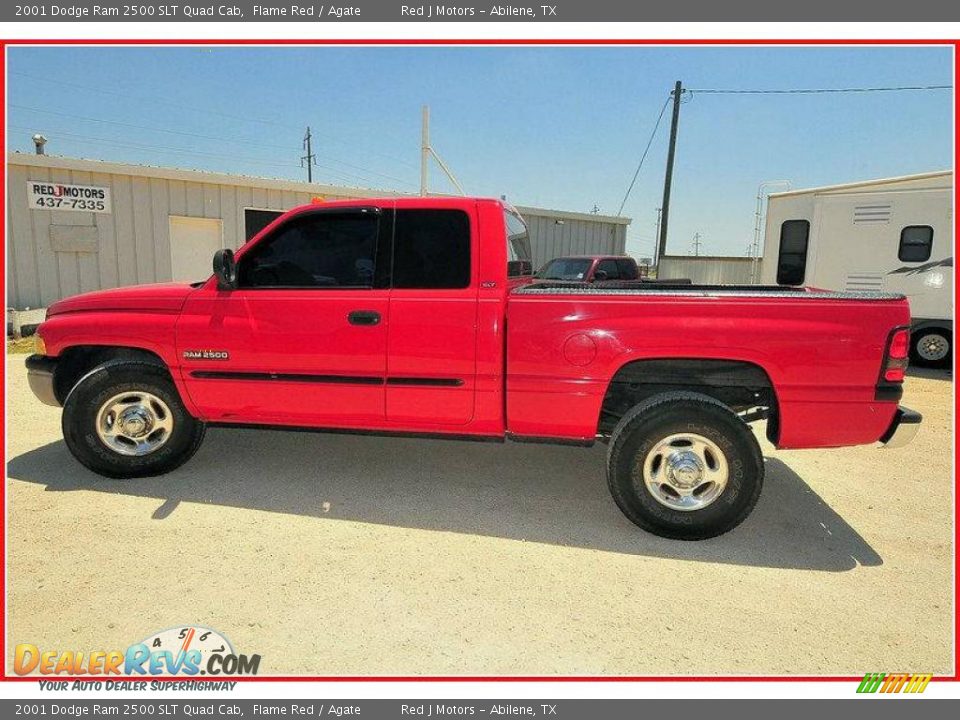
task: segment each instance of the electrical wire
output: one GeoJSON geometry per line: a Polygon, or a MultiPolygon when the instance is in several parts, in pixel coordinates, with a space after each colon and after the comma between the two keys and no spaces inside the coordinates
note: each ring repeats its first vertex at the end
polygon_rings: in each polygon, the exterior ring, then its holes
{"type": "Polygon", "coordinates": [[[952,89],[953,85],[925,85],[919,86],[864,87],[842,88],[806,88],[782,89],[683,89],[687,92],[693,93],[714,94],[805,94],[865,93],[878,92],[922,91],[952,89]]]}
{"type": "MultiPolygon", "coordinates": [[[[290,148],[285,146],[264,144],[247,140],[169,129],[126,122],[60,112],[10,103],[9,107],[26,111],[76,120],[117,126],[175,135],[248,146],[260,149],[273,149],[285,152],[292,152],[290,148]]],[[[410,187],[415,187],[414,183],[396,176],[380,172],[344,161],[323,153],[323,158],[330,162],[337,163],[369,175],[377,176],[410,187]]],[[[374,182],[371,178],[353,173],[346,173],[365,182],[374,182]]],[[[319,167],[330,167],[313,163],[319,167]]]]}
{"type": "MultiPolygon", "coordinates": [[[[301,166],[297,164],[272,161],[261,158],[247,157],[166,146],[127,142],[85,135],[63,131],[56,131],[61,135],[72,138],[75,143],[99,146],[116,146],[144,150],[161,150],[165,152],[227,160],[233,160],[253,164],[276,167],[301,169],[301,166]]],[[[325,170],[339,181],[349,183],[355,182],[358,178],[335,168],[314,164],[325,170]]],[[[31,128],[9,124],[8,128],[32,132],[31,128]]]]}
{"type": "MultiPolygon", "coordinates": [[[[160,96],[149,96],[139,95],[93,86],[68,82],[46,77],[38,76],[18,71],[8,70],[9,74],[36,81],[49,83],[74,89],[85,90],[121,98],[156,104],[199,113],[216,116],[241,122],[251,122],[285,128],[302,132],[302,127],[269,119],[259,118],[249,115],[237,115],[187,104],[160,96]]],[[[416,169],[416,165],[405,159],[392,155],[370,150],[369,153],[407,166],[416,169]]],[[[325,139],[346,146],[353,148],[355,144],[326,135],[325,139]]]]}
{"type": "Polygon", "coordinates": [[[621,215],[624,207],[634,186],[646,157],[649,151],[666,109],[673,95],[667,97],[661,109],[640,160],[617,213],[617,215],[621,215]]]}

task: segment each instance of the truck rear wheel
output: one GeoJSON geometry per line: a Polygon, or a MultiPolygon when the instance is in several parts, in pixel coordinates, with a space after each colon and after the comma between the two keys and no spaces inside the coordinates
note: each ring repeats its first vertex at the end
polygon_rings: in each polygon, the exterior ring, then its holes
{"type": "Polygon", "coordinates": [[[82,378],[66,397],[62,417],[62,428],[65,441],[73,456],[93,472],[112,478],[130,478],[160,475],[171,471],[187,461],[199,448],[205,433],[205,425],[188,414],[165,368],[148,362],[113,361],[99,366],[82,378]]]}
{"type": "Polygon", "coordinates": [[[762,488],[764,466],[759,444],[748,426],[723,404],[707,396],[690,392],[671,392],[652,397],[627,412],[614,429],[608,454],[608,484],[614,499],[626,517],[643,529],[662,537],[687,540],[705,539],[726,533],[741,523],[754,508],[762,488]]]}
{"type": "Polygon", "coordinates": [[[944,368],[950,367],[952,356],[952,334],[947,330],[940,328],[929,328],[916,331],[912,338],[912,361],[921,366],[944,368]]]}

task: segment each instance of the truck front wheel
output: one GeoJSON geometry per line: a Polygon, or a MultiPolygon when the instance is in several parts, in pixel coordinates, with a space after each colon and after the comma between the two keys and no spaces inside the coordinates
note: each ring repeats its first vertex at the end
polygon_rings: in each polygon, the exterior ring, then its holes
{"type": "Polygon", "coordinates": [[[608,483],[614,499],[626,517],[643,529],[657,535],[673,539],[696,540],[718,536],[736,527],[748,516],[758,500],[762,487],[764,467],[759,444],[748,426],[723,404],[707,396],[690,392],[669,392],[649,398],[626,413],[613,431],[608,456],[608,483]]]}
{"type": "Polygon", "coordinates": [[[92,471],[111,478],[129,478],[159,475],[173,470],[188,460],[200,447],[206,426],[188,414],[165,368],[152,363],[131,361],[105,362],[85,375],[70,392],[64,404],[62,426],[65,442],[75,458],[92,471]]]}

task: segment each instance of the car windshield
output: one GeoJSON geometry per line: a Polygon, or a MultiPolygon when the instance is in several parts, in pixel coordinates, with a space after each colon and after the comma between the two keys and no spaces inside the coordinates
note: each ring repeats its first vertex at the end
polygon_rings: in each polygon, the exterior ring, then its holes
{"type": "Polygon", "coordinates": [[[542,269],[538,275],[539,278],[549,280],[584,280],[590,267],[591,259],[559,258],[551,261],[542,269]]]}

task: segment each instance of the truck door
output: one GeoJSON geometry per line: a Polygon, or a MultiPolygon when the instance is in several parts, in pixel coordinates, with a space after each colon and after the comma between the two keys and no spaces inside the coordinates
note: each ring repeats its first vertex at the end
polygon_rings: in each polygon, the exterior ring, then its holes
{"type": "Polygon", "coordinates": [[[392,285],[390,292],[389,307],[386,398],[386,414],[389,422],[410,426],[467,424],[473,417],[475,392],[478,295],[478,271],[471,259],[477,257],[478,236],[474,214],[461,209],[396,209],[394,227],[392,285]]]}
{"type": "Polygon", "coordinates": [[[191,398],[208,420],[349,427],[384,423],[388,297],[385,279],[377,274],[390,247],[379,242],[383,214],[378,208],[317,208],[293,215],[237,258],[238,289],[221,291],[209,286],[190,296],[178,326],[177,339],[183,377],[191,398]]]}

